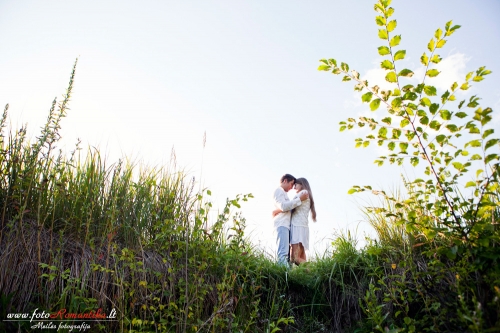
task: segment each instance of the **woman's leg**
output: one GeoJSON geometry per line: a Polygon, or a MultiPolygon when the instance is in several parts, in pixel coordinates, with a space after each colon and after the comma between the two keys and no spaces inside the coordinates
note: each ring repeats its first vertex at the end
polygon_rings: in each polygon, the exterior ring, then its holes
{"type": "Polygon", "coordinates": [[[298,250],[299,252],[298,244],[291,244],[291,249],[290,258],[291,263],[296,263],[298,265],[297,261],[296,261],[299,255],[298,250]]]}
{"type": "Polygon", "coordinates": [[[307,261],[305,249],[302,243],[298,244],[300,245],[300,251],[301,255],[300,258],[305,262],[307,261]]]}
{"type": "Polygon", "coordinates": [[[299,244],[292,244],[292,250],[294,258],[294,262],[298,265],[299,265],[302,263],[306,262],[305,257],[305,253],[303,253],[304,248],[303,247],[301,243],[297,243],[299,244]]]}

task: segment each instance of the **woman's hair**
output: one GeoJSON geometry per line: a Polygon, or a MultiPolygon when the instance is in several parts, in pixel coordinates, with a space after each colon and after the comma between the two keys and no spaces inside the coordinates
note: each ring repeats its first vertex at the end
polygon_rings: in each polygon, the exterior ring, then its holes
{"type": "Polygon", "coordinates": [[[303,186],[305,190],[307,190],[309,194],[310,204],[310,209],[312,214],[312,218],[315,223],[316,221],[316,214],[313,196],[312,193],[311,188],[306,178],[298,178],[297,180],[296,178],[295,184],[299,184],[303,186]]]}

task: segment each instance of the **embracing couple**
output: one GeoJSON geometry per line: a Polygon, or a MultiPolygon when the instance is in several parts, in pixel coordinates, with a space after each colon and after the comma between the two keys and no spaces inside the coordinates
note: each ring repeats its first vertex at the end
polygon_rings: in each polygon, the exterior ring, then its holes
{"type": "Polygon", "coordinates": [[[294,263],[299,264],[306,262],[306,255],[305,250],[309,250],[309,230],[308,223],[309,211],[311,211],[312,219],[316,223],[316,214],[313,197],[309,183],[305,178],[296,178],[289,174],[285,174],[281,179],[281,183],[274,193],[274,204],[276,209],[273,212],[274,227],[277,237],[277,259],[280,264],[294,263]],[[296,194],[291,201],[286,193],[293,188],[296,190],[296,194]]]}

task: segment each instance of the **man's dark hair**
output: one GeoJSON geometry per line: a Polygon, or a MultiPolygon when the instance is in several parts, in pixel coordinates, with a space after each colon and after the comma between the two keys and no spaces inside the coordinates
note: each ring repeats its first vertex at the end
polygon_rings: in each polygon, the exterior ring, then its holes
{"type": "Polygon", "coordinates": [[[287,182],[293,181],[294,183],[296,180],[296,178],[289,174],[286,174],[281,177],[281,183],[285,180],[287,180],[287,182]]]}

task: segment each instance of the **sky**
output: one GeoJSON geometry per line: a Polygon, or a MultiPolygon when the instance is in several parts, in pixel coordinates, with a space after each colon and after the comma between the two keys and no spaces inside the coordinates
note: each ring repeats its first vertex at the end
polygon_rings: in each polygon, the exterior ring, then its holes
{"type": "MultiPolygon", "coordinates": [[[[318,218],[316,223],[310,223],[310,255],[323,254],[337,234],[349,231],[362,245],[366,236],[374,237],[374,232],[362,216],[361,207],[379,202],[375,196],[347,195],[352,185],[368,185],[388,191],[401,190],[401,174],[415,175],[411,167],[377,166],[372,162],[382,153],[379,148],[354,149],[354,138],[364,135],[362,131],[339,132],[339,121],[362,115],[374,116],[350,83],[341,82],[341,77],[317,70],[321,58],[332,58],[346,62],[372,84],[385,85],[377,48],[384,43],[378,38],[372,1],[264,1],[260,0],[246,1],[101,1],[28,1],[0,0],[0,105],[10,104],[10,119],[13,129],[27,123],[29,132],[34,138],[47,116],[52,100],[64,93],[76,57],[78,62],[70,110],[62,125],[62,147],[69,153],[79,138],[84,146],[97,147],[110,163],[124,156],[151,166],[168,165],[174,148],[177,163],[203,187],[210,188],[215,206],[222,208],[226,199],[251,192],[255,197],[241,207],[247,222],[247,233],[254,244],[271,254],[275,251],[271,213],[273,209],[272,195],[284,173],[308,179],[314,196],[318,218]]],[[[467,96],[479,94],[483,105],[494,108],[493,128],[500,129],[500,20],[500,2],[493,0],[396,1],[392,3],[398,25],[394,33],[402,35],[401,48],[407,50],[406,57],[401,63],[415,72],[413,84],[423,71],[419,60],[435,30],[450,20],[462,26],[448,41],[440,53],[443,59],[437,68],[443,72],[433,82],[442,92],[456,80],[462,81],[467,72],[485,66],[494,72],[467,92],[467,96]]]]}

